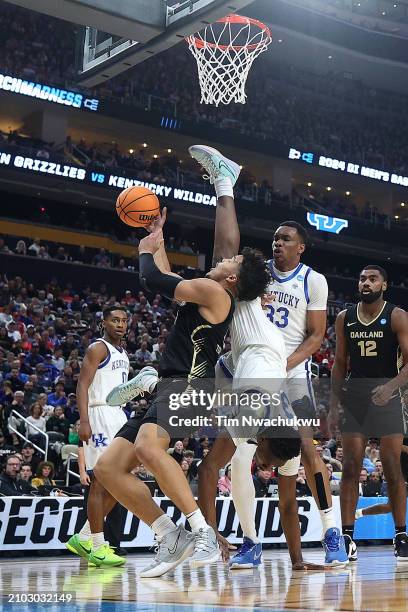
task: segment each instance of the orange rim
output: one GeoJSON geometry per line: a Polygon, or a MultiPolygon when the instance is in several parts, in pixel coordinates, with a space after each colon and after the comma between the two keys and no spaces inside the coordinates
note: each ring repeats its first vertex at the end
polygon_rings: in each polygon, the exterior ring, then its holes
{"type": "MultiPolygon", "coordinates": [[[[266,33],[267,37],[262,43],[270,44],[272,40],[272,34],[270,28],[265,24],[259,20],[235,14],[230,14],[216,21],[216,23],[227,23],[247,25],[253,25],[259,27],[259,29],[266,33]]],[[[239,51],[245,48],[249,50],[254,50],[258,47],[260,42],[246,45],[222,45],[205,41],[200,38],[198,38],[194,35],[190,35],[186,40],[192,43],[197,49],[201,49],[208,47],[225,51],[232,49],[236,51],[239,51]]]]}

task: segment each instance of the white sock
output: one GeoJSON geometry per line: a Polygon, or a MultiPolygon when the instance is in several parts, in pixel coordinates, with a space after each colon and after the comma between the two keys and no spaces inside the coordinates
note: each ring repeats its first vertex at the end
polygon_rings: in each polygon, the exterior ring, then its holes
{"type": "Polygon", "coordinates": [[[358,519],[363,517],[363,513],[362,509],[357,509],[355,513],[355,519],[358,519]]]}
{"type": "Polygon", "coordinates": [[[162,515],[152,523],[150,527],[158,538],[162,538],[169,533],[177,529],[177,527],[170,517],[166,515],[162,515]]]}
{"type": "Polygon", "coordinates": [[[92,540],[92,546],[94,550],[95,550],[101,546],[106,543],[105,542],[104,533],[102,532],[100,533],[93,533],[91,534],[92,540]]]}
{"type": "Polygon", "coordinates": [[[150,393],[152,393],[157,384],[158,380],[158,375],[145,375],[144,378],[143,382],[147,381],[147,386],[149,394],[150,393]]]}
{"type": "Polygon", "coordinates": [[[231,473],[232,495],[235,507],[241,526],[244,536],[250,539],[255,543],[259,542],[256,531],[255,522],[255,489],[251,473],[251,468],[252,460],[256,450],[256,444],[249,444],[245,442],[239,445],[236,450],[231,462],[231,473]]]}
{"type": "Polygon", "coordinates": [[[81,540],[87,540],[91,539],[92,534],[91,533],[89,521],[87,520],[80,531],[79,534],[81,540]]]}
{"type": "Polygon", "coordinates": [[[198,509],[186,517],[187,518],[192,531],[194,533],[198,532],[201,529],[205,529],[209,528],[202,513],[200,509],[198,509]]]}
{"type": "Polygon", "coordinates": [[[336,527],[335,518],[333,507],[331,507],[325,510],[319,510],[320,515],[323,527],[324,534],[329,528],[334,528],[336,527]]]}
{"type": "Polygon", "coordinates": [[[218,198],[225,196],[234,197],[232,182],[229,177],[221,177],[214,180],[214,185],[217,197],[218,198]]]}

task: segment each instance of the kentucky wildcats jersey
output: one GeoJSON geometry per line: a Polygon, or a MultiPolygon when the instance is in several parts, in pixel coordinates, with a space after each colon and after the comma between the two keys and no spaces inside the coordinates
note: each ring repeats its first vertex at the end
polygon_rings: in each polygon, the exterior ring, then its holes
{"type": "Polygon", "coordinates": [[[283,337],[279,329],[269,324],[261,305],[261,299],[258,298],[252,301],[243,301],[237,300],[235,310],[230,327],[231,348],[233,363],[237,364],[240,354],[246,349],[251,346],[266,346],[276,359],[279,364],[286,355],[285,345],[283,337]]]}
{"type": "Polygon", "coordinates": [[[391,379],[398,375],[399,369],[402,366],[397,336],[392,330],[391,321],[392,312],[396,306],[385,301],[383,309],[371,323],[363,323],[359,316],[359,305],[353,305],[346,310],[344,321],[344,331],[349,357],[350,378],[360,378],[391,379]]]}
{"type": "Polygon", "coordinates": [[[104,342],[108,353],[105,359],[99,365],[92,382],[88,390],[88,407],[106,405],[106,397],[112,389],[128,380],[129,364],[129,360],[126,351],[121,348],[115,347],[104,339],[100,338],[95,342],[104,342]]]}
{"type": "Polygon", "coordinates": [[[300,345],[306,337],[307,331],[307,311],[319,310],[327,311],[328,287],[326,278],[301,262],[294,270],[286,272],[278,271],[271,259],[268,263],[272,278],[268,291],[274,295],[275,299],[268,307],[268,317],[282,332],[286,348],[286,356],[291,355],[300,345]]]}

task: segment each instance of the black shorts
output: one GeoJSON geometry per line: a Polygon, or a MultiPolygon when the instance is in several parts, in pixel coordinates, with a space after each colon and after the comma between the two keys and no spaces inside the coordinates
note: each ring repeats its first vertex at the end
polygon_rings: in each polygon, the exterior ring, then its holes
{"type": "MultiPolygon", "coordinates": [[[[159,382],[156,393],[152,398],[145,415],[141,418],[131,418],[114,437],[124,438],[133,443],[136,439],[141,425],[145,423],[153,423],[159,425],[172,438],[181,439],[190,435],[203,427],[211,427],[211,415],[204,403],[184,405],[177,408],[177,398],[184,394],[189,386],[187,379],[168,379],[159,382]]],[[[213,381],[203,381],[194,383],[195,390],[213,391],[213,381]]],[[[205,434],[212,435],[211,431],[205,434]]]]}
{"type": "Polygon", "coordinates": [[[340,428],[342,433],[358,433],[363,435],[368,438],[373,437],[380,438],[387,435],[405,434],[405,425],[401,401],[399,397],[391,399],[389,403],[384,406],[374,405],[371,399],[371,394],[363,396],[350,394],[346,394],[343,401],[344,413],[340,428]]]}

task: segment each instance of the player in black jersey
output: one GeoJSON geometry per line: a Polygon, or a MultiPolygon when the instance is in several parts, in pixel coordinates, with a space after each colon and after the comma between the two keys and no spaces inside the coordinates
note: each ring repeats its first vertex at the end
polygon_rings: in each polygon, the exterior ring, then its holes
{"type": "Polygon", "coordinates": [[[400,460],[404,429],[404,422],[399,388],[404,386],[408,379],[408,317],[407,312],[383,300],[383,293],[387,287],[387,274],[381,266],[369,265],[361,272],[359,282],[360,302],[339,313],[336,322],[336,354],[332,372],[332,389],[329,421],[333,432],[339,420],[339,406],[343,406],[344,414],[340,423],[344,456],[340,495],[343,530],[350,560],[357,560],[357,550],[353,540],[356,505],[358,500],[358,481],[368,437],[377,437],[381,439],[380,446],[381,457],[388,486],[389,497],[396,528],[394,546],[397,559],[408,561],[408,537],[406,533],[406,490],[401,471],[400,460]]]}
{"type": "MultiPolygon", "coordinates": [[[[192,495],[190,487],[179,466],[166,451],[169,446],[169,401],[173,394],[179,395],[188,386],[200,388],[205,379],[214,378],[215,366],[234,311],[234,299],[253,300],[265,292],[270,278],[261,252],[246,248],[241,255],[221,260],[204,278],[187,281],[171,273],[164,247],[162,229],[165,219],[165,214],[157,222],[152,233],[141,241],[139,247],[139,262],[140,276],[150,290],[161,293],[181,303],[175,323],[167,340],[165,352],[160,363],[160,375],[165,378],[142,421],[131,419],[118,433],[107,453],[95,468],[96,476],[113,496],[152,528],[159,542],[159,548],[154,562],[140,573],[141,577],[157,577],[172,569],[192,553],[192,566],[197,567],[216,560],[220,555],[214,531],[207,524],[192,495]],[[161,489],[188,519],[193,537],[181,526],[177,527],[153,500],[147,487],[129,472],[140,461],[154,475],[161,489]]],[[[224,157],[217,179],[224,194],[218,199],[221,205],[224,198],[232,197],[232,188],[239,174],[239,166],[224,157]]],[[[182,438],[198,429],[193,422],[189,433],[184,430],[182,438]]],[[[232,231],[229,240],[239,241],[239,235],[232,231]]],[[[217,207],[216,215],[223,214],[222,206],[217,207]]]]}

